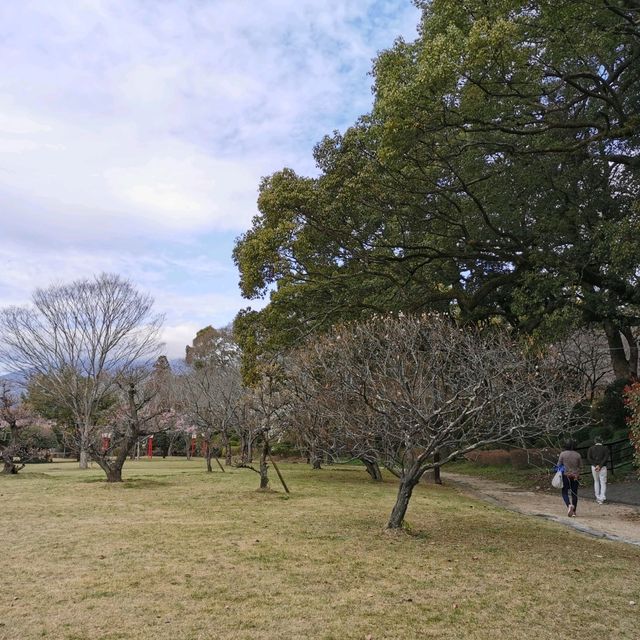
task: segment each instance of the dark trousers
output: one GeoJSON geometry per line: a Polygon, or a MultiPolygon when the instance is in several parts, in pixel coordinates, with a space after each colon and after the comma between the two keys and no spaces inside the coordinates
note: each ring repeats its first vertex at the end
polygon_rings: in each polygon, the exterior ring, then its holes
{"type": "Polygon", "coordinates": [[[564,474],[562,476],[563,481],[562,496],[565,503],[567,507],[571,504],[573,504],[574,508],[577,508],[578,500],[578,489],[579,483],[578,479],[571,478],[564,474]],[[569,493],[572,496],[570,501],[569,493]]]}

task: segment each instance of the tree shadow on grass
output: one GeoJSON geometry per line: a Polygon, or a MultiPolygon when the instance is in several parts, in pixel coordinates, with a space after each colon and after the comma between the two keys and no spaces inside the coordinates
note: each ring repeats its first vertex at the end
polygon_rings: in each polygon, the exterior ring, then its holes
{"type": "Polygon", "coordinates": [[[20,472],[16,474],[6,474],[0,473],[0,482],[3,478],[6,481],[22,480],[43,479],[51,479],[50,475],[46,473],[37,472],[33,472],[23,473],[20,472]]]}
{"type": "Polygon", "coordinates": [[[136,478],[126,479],[121,482],[108,483],[105,478],[89,478],[81,480],[82,483],[91,484],[102,484],[106,486],[119,487],[126,489],[136,489],[153,488],[163,486],[168,486],[175,483],[164,480],[147,478],[136,478]]]}

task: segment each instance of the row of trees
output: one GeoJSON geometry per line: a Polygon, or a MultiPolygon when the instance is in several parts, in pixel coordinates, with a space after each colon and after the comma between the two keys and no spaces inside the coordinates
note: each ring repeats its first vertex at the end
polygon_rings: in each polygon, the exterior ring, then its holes
{"type": "Polygon", "coordinates": [[[152,362],[142,359],[156,353],[160,319],[151,313],[151,301],[118,276],[103,276],[37,292],[31,309],[6,308],[0,316],[2,361],[27,377],[23,403],[5,391],[1,423],[8,436],[2,448],[5,465],[17,466],[26,455],[20,430],[33,423],[37,413],[65,427],[64,433],[79,448],[81,466],[91,459],[103,469],[109,482],[121,481],[123,465],[141,439],[168,433],[190,435],[197,433],[205,447],[208,472],[219,449],[225,450],[225,463],[252,468],[254,450],[259,459],[260,489],[269,488],[270,445],[283,438],[297,443],[318,469],[320,457],[361,459],[374,479],[379,480],[383,466],[399,478],[398,500],[388,527],[401,526],[412,491],[426,471],[477,447],[496,442],[526,442],[567,428],[569,411],[575,398],[566,394],[566,380],[576,380],[560,367],[558,358],[524,349],[499,326],[473,330],[462,328],[443,315],[404,316],[387,314],[340,326],[254,368],[252,385],[243,384],[240,367],[241,353],[230,333],[208,327],[200,332],[187,352],[186,367],[174,372],[163,355],[152,362]],[[241,442],[238,460],[231,460],[231,439],[241,442]]]}
{"type": "Polygon", "coordinates": [[[229,333],[209,327],[200,332],[187,352],[185,369],[173,373],[166,357],[157,355],[161,346],[158,339],[162,318],[153,312],[153,299],[137,291],[132,284],[116,275],[103,274],[95,278],[35,291],[30,307],[12,307],[0,311],[0,363],[14,374],[14,383],[3,382],[0,412],[0,448],[7,473],[15,473],[34,454],[27,431],[46,418],[55,426],[72,449],[79,451],[80,468],[86,468],[91,459],[105,471],[108,482],[121,482],[124,463],[143,438],[186,437],[189,454],[191,437],[198,435],[205,450],[208,471],[212,470],[212,457],[219,447],[225,450],[225,463],[231,464],[231,436],[241,441],[240,464],[249,465],[256,440],[263,441],[260,470],[262,488],[268,486],[267,463],[269,448],[267,433],[271,431],[272,413],[264,401],[261,385],[251,390],[241,384],[239,350],[229,333]]]}

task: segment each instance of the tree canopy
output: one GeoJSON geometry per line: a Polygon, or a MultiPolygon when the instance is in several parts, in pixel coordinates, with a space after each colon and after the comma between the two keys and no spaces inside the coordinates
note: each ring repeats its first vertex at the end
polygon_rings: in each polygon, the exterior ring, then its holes
{"type": "Polygon", "coordinates": [[[616,376],[637,375],[634,328],[640,324],[640,256],[633,239],[640,230],[639,188],[640,170],[640,3],[636,0],[519,0],[437,0],[419,3],[423,12],[418,38],[413,42],[398,41],[374,61],[374,107],[345,132],[329,135],[314,149],[319,175],[309,179],[286,168],[261,181],[257,215],[234,249],[245,297],[271,296],[266,309],[240,317],[253,353],[278,349],[339,321],[369,316],[372,312],[433,310],[448,313],[465,322],[501,321],[520,332],[556,335],[563,326],[596,325],[606,333],[616,376]]]}

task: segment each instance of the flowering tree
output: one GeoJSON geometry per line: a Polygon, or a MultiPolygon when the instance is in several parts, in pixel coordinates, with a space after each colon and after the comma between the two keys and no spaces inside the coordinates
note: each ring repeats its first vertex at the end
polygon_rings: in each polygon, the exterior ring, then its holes
{"type": "Polygon", "coordinates": [[[7,381],[0,381],[0,456],[3,462],[3,474],[17,474],[34,454],[34,446],[29,437],[29,428],[47,426],[47,422],[33,412],[29,406],[21,402],[7,381]]]}
{"type": "Polygon", "coordinates": [[[549,360],[528,354],[504,332],[499,330],[460,329],[449,319],[435,315],[396,317],[389,315],[335,328],[326,335],[312,339],[299,353],[306,363],[296,371],[313,377],[316,391],[312,411],[322,411],[326,418],[328,445],[375,457],[396,474],[400,480],[396,502],[387,524],[389,528],[401,527],[414,488],[427,470],[441,465],[478,447],[499,442],[506,443],[525,442],[544,434],[557,433],[566,428],[572,404],[565,393],[564,380],[549,360]]]}
{"type": "Polygon", "coordinates": [[[640,382],[635,382],[624,389],[624,398],[629,414],[627,418],[627,422],[629,426],[629,438],[634,448],[634,455],[635,465],[640,468],[640,382]]]}

